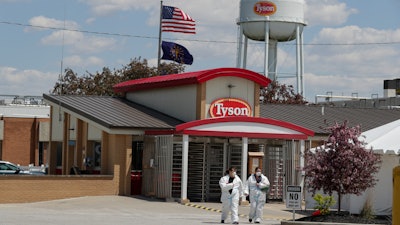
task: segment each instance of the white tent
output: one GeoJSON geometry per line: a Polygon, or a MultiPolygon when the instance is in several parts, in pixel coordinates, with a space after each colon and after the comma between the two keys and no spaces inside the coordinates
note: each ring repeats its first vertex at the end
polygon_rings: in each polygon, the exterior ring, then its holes
{"type": "Polygon", "coordinates": [[[374,151],[380,151],[383,153],[396,154],[400,154],[400,120],[396,120],[396,121],[389,123],[362,133],[362,136],[366,136],[364,140],[368,143],[367,144],[366,148],[369,149],[372,147],[374,151]]]}
{"type": "MultiPolygon", "coordinates": [[[[373,149],[373,151],[381,155],[382,162],[380,171],[376,175],[378,181],[374,188],[367,189],[361,196],[351,195],[343,196],[342,201],[341,208],[353,214],[359,214],[367,202],[368,200],[371,205],[375,215],[391,215],[392,209],[393,183],[392,185],[393,173],[393,168],[400,164],[400,120],[395,121],[367,131],[362,133],[360,138],[366,142],[366,149],[373,149]]],[[[315,202],[312,198],[311,193],[306,193],[306,209],[314,208],[315,202]]]]}
{"type": "Polygon", "coordinates": [[[400,120],[396,120],[396,121],[389,123],[362,133],[362,136],[367,144],[365,149],[373,149],[374,152],[381,154],[381,158],[382,162],[380,171],[375,175],[379,179],[375,187],[368,190],[360,196],[350,195],[349,208],[350,213],[360,213],[367,200],[369,200],[376,215],[391,215],[392,211],[393,181],[393,168],[400,164],[400,120]]]}

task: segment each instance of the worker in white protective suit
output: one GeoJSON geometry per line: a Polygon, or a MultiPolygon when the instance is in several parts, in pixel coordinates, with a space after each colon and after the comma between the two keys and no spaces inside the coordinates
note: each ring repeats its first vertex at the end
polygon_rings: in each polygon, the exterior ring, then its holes
{"type": "Polygon", "coordinates": [[[270,183],[267,177],[263,175],[260,168],[256,166],[255,171],[255,173],[251,175],[248,179],[246,183],[246,187],[245,194],[249,194],[250,207],[249,216],[249,222],[252,222],[254,220],[255,223],[259,223],[262,221],[263,215],[263,208],[265,204],[266,200],[266,193],[267,193],[269,189],[270,183]]]}
{"type": "Polygon", "coordinates": [[[236,175],[236,167],[230,167],[225,176],[221,177],[219,184],[221,188],[221,198],[222,206],[221,223],[224,223],[228,216],[229,212],[231,213],[231,220],[233,224],[239,224],[238,210],[239,200],[243,195],[244,187],[240,177],[236,175]]]}

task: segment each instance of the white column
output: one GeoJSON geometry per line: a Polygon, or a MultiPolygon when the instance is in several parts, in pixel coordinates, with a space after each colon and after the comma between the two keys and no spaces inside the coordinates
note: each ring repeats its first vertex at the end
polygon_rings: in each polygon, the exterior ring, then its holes
{"type": "Polygon", "coordinates": [[[304,57],[303,48],[303,35],[301,31],[300,30],[300,26],[298,23],[296,26],[296,63],[297,71],[297,92],[303,96],[304,97],[305,97],[304,86],[303,73],[304,75],[304,66],[303,55],[304,57]]]}
{"type": "MultiPolygon", "coordinates": [[[[264,61],[264,74],[268,79],[269,77],[269,69],[268,71],[269,59],[268,55],[269,53],[269,22],[267,21],[265,21],[265,44],[264,61]]],[[[268,16],[266,20],[269,20],[269,18],[268,16]]]]}
{"type": "MultiPolygon", "coordinates": [[[[242,169],[241,178],[243,183],[246,182],[247,178],[247,174],[248,154],[248,138],[246,137],[242,137],[242,169]]],[[[242,202],[246,201],[246,197],[244,195],[242,198],[242,202]]]]}
{"type": "Polygon", "coordinates": [[[236,67],[238,68],[242,68],[242,63],[243,51],[242,53],[243,47],[243,29],[241,24],[239,24],[238,33],[237,53],[237,58],[236,67]]]}
{"type": "Polygon", "coordinates": [[[181,185],[181,201],[187,201],[187,191],[188,173],[188,159],[189,141],[189,136],[187,135],[183,135],[182,146],[182,166],[181,185]]]}
{"type": "Polygon", "coordinates": [[[295,158],[296,144],[295,140],[292,139],[292,147],[291,156],[292,170],[291,172],[292,180],[290,185],[295,185],[296,178],[295,174],[296,176],[295,163],[295,158]]]}
{"type": "Polygon", "coordinates": [[[300,181],[299,183],[303,188],[304,183],[304,179],[303,179],[305,175],[305,171],[303,169],[305,165],[305,142],[304,140],[300,140],[300,154],[299,165],[301,172],[299,176],[300,181]]]}
{"type": "Polygon", "coordinates": [[[248,38],[249,37],[245,36],[244,43],[243,55],[242,68],[245,69],[247,68],[247,57],[248,53],[247,55],[248,49],[248,38]]]}
{"type": "Polygon", "coordinates": [[[306,94],[304,84],[305,83],[304,80],[304,53],[303,36],[303,32],[301,32],[300,35],[300,51],[301,51],[300,55],[301,59],[300,57],[301,64],[300,62],[301,68],[300,72],[301,80],[301,85],[302,93],[301,93],[303,97],[306,97],[306,94]]]}

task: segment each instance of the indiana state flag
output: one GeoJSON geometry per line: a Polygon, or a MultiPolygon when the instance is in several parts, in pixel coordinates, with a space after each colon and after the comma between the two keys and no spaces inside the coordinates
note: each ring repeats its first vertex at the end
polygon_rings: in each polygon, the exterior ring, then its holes
{"type": "Polygon", "coordinates": [[[171,42],[162,41],[162,45],[163,55],[161,59],[167,60],[171,60],[181,64],[186,64],[191,65],[193,62],[193,57],[186,48],[181,45],[171,42]]]}

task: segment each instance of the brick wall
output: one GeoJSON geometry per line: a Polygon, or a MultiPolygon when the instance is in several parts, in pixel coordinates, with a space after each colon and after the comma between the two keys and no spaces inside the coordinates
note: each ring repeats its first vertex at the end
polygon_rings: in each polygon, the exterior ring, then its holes
{"type": "Polygon", "coordinates": [[[30,164],[38,165],[39,129],[39,122],[49,121],[49,119],[25,118],[4,118],[4,136],[2,146],[2,160],[10,161],[14,163],[26,166],[30,164]]]}
{"type": "Polygon", "coordinates": [[[120,195],[119,188],[119,168],[117,165],[114,169],[117,175],[90,175],[80,176],[68,175],[64,176],[50,175],[37,176],[19,175],[0,175],[0,181],[2,188],[0,194],[0,204],[5,203],[23,203],[43,201],[79,197],[90,196],[113,195],[120,195]]]}

